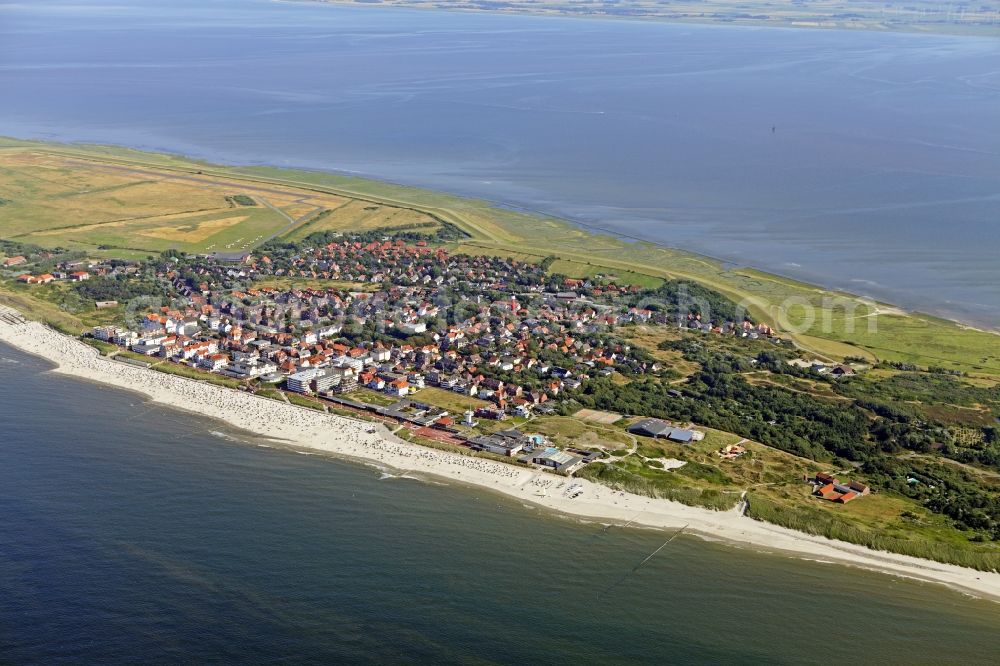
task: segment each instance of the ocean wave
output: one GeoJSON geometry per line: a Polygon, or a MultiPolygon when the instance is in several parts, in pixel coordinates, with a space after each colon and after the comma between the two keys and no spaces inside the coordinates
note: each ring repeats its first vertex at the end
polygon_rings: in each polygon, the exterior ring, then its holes
{"type": "Polygon", "coordinates": [[[246,443],[246,441],[233,436],[228,434],[221,431],[212,430],[208,433],[216,438],[223,439],[227,441],[246,443]]]}

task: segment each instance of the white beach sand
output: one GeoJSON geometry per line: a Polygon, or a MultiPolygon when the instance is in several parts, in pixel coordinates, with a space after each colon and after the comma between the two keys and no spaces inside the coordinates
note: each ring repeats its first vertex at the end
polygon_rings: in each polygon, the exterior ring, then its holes
{"type": "MultiPolygon", "coordinates": [[[[36,322],[15,325],[0,320],[0,341],[58,364],[56,372],[140,392],[157,402],[224,421],[229,425],[305,449],[311,449],[407,472],[447,479],[488,489],[571,516],[613,524],[684,530],[708,538],[731,542],[761,550],[825,562],[835,562],[946,585],[968,594],[1000,601],[1000,574],[983,572],[902,555],[872,551],[856,545],[808,535],[741,516],[737,511],[718,512],[616,491],[585,480],[567,478],[514,465],[426,448],[400,440],[384,427],[324,413],[103,358],[95,349],[36,322]],[[583,492],[572,499],[567,491],[571,485],[583,492]]],[[[0,312],[15,312],[0,305],[0,312]]]]}

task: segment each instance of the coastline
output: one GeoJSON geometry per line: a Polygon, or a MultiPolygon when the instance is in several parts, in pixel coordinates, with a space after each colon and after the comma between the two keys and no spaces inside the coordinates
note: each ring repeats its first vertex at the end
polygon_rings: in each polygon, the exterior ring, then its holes
{"type": "MultiPolygon", "coordinates": [[[[707,539],[808,560],[849,565],[911,579],[941,584],[971,596],[1000,602],[1000,575],[898,554],[872,551],[860,546],[809,535],[741,516],[737,511],[719,512],[617,491],[583,479],[569,479],[538,470],[423,447],[396,438],[384,426],[325,413],[101,357],[95,349],[33,320],[17,325],[0,321],[0,341],[54,363],[53,372],[139,392],[164,405],[214,418],[236,428],[275,440],[291,448],[313,451],[414,475],[435,478],[493,491],[569,517],[618,525],[684,531],[707,539]],[[571,484],[584,489],[581,495],[572,500],[566,491],[571,484]]],[[[0,306],[0,312],[16,313],[14,309],[0,306]]]]}
{"type": "MultiPolygon", "coordinates": [[[[708,262],[729,269],[738,268],[799,287],[870,303],[885,311],[879,313],[937,320],[962,330],[1000,337],[1000,324],[978,318],[969,312],[945,309],[943,305],[924,302],[903,303],[900,294],[892,294],[892,287],[879,293],[862,290],[815,275],[801,274],[774,266],[758,265],[747,258],[720,256],[711,253],[604,227],[598,223],[544,210],[525,203],[516,203],[455,190],[431,190],[421,185],[380,177],[375,173],[331,167],[289,166],[265,161],[243,162],[215,154],[181,151],[161,146],[95,142],[65,138],[29,138],[0,134],[0,142],[9,141],[21,144],[18,148],[37,148],[59,154],[68,154],[83,160],[120,164],[133,163],[145,167],[192,174],[198,167],[204,167],[205,173],[215,172],[222,177],[262,183],[274,182],[281,185],[327,192],[331,187],[297,180],[278,179],[253,173],[253,169],[276,169],[303,174],[330,175],[398,188],[437,193],[460,200],[481,203],[491,207],[537,218],[554,220],[576,230],[596,236],[606,236],[626,243],[657,248],[699,261],[708,262]],[[91,152],[96,148],[140,153],[148,157],[182,160],[182,164],[133,162],[134,156],[121,157],[112,153],[91,152]]],[[[313,2],[318,0],[287,0],[313,2]]]]}
{"type": "MultiPolygon", "coordinates": [[[[515,16],[519,15],[551,19],[571,19],[587,21],[620,21],[662,23],[690,26],[782,29],[787,30],[834,30],[860,32],[875,32],[948,36],[955,37],[974,36],[992,36],[991,28],[978,24],[970,24],[967,30],[953,29],[947,24],[921,24],[917,22],[883,23],[873,23],[874,15],[866,17],[859,23],[838,23],[835,15],[815,17],[807,16],[783,19],[746,17],[714,18],[701,15],[687,15],[683,16],[580,13],[572,13],[565,10],[544,11],[525,6],[501,9],[471,6],[454,7],[440,6],[402,5],[378,1],[362,2],[355,0],[271,0],[280,3],[310,5],[314,4],[353,8],[375,7],[410,11],[463,13],[487,15],[515,16]],[[982,33],[974,32],[976,28],[984,29],[982,33]]],[[[962,24],[952,24],[958,28],[962,24]]]]}

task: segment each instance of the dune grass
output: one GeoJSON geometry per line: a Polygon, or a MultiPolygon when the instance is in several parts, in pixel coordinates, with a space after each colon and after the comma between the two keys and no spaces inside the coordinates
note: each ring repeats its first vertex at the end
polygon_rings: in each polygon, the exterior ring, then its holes
{"type": "MultiPolygon", "coordinates": [[[[938,539],[916,526],[908,526],[907,537],[901,532],[890,535],[878,530],[863,527],[858,521],[841,518],[812,507],[802,506],[790,506],[776,502],[758,493],[750,492],[748,496],[748,515],[753,518],[799,531],[856,544],[875,550],[880,550],[974,568],[983,571],[1000,571],[1000,550],[990,544],[979,545],[969,541],[962,543],[953,539],[947,541],[938,539]]],[[[863,498],[841,508],[848,508],[857,503],[867,502],[870,498],[863,498]]]]}

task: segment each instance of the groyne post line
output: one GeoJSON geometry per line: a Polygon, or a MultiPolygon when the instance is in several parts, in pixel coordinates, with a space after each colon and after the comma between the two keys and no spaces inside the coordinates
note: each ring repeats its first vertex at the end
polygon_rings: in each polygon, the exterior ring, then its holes
{"type": "Polygon", "coordinates": [[[688,528],[690,524],[686,524],[672,535],[660,546],[614,583],[598,594],[598,598],[611,591],[624,582],[627,578],[635,573],[664,548],[688,528]]]}

